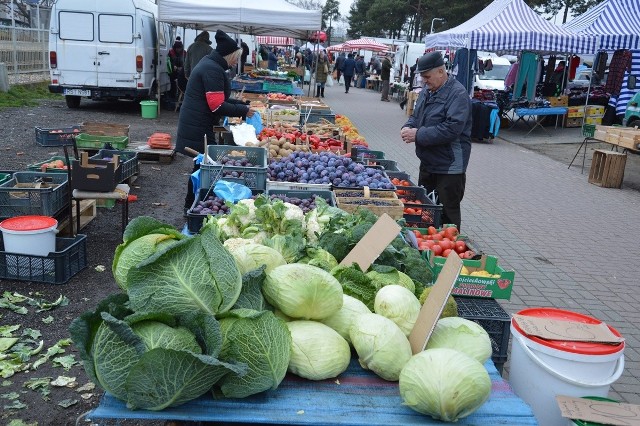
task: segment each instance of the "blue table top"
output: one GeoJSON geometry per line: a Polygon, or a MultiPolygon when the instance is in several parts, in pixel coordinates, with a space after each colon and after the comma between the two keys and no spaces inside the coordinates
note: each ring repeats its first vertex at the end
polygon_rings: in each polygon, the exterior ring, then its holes
{"type": "Polygon", "coordinates": [[[567,113],[568,108],[564,107],[545,107],[543,108],[516,108],[515,112],[518,116],[531,115],[562,115],[567,113]]]}
{"type": "MultiPolygon", "coordinates": [[[[238,91],[242,90],[244,86],[244,92],[249,93],[269,93],[272,91],[264,90],[260,87],[259,89],[256,85],[255,87],[248,85],[244,85],[234,81],[231,81],[231,89],[238,91]]],[[[292,95],[303,95],[303,90],[297,87],[293,87],[290,93],[286,93],[292,95]]]]}
{"type": "MultiPolygon", "coordinates": [[[[103,396],[99,406],[86,417],[92,419],[144,419],[269,424],[314,425],[421,425],[444,424],[402,405],[397,382],[384,381],[371,372],[362,369],[353,359],[348,369],[336,379],[314,382],[288,374],[277,390],[269,391],[243,399],[214,399],[208,394],[186,404],[158,412],[140,410],[135,412],[127,409],[125,404],[107,393],[103,396]]],[[[514,394],[507,382],[498,373],[493,363],[490,359],[485,365],[492,381],[491,398],[474,413],[458,421],[457,425],[538,425],[530,407],[514,394]]]]}

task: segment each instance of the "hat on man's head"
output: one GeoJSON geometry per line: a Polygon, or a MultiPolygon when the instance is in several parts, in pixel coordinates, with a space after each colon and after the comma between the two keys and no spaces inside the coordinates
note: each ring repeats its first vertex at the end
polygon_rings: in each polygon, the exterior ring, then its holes
{"type": "Polygon", "coordinates": [[[220,30],[216,30],[215,38],[217,45],[215,49],[222,57],[226,56],[241,48],[238,46],[236,41],[230,37],[224,32],[220,30]]]}
{"type": "Polygon", "coordinates": [[[430,70],[444,65],[444,59],[439,51],[433,51],[435,52],[430,52],[424,55],[418,60],[418,64],[416,72],[421,73],[426,72],[430,70]]]}
{"type": "Polygon", "coordinates": [[[208,32],[209,31],[203,31],[195,37],[195,41],[201,41],[211,45],[212,43],[210,40],[210,36],[208,32]]]}

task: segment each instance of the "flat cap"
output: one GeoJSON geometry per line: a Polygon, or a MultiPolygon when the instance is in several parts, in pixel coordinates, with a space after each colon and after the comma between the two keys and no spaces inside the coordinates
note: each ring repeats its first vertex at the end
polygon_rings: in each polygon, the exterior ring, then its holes
{"type": "Polygon", "coordinates": [[[421,73],[426,72],[430,70],[444,65],[444,59],[439,51],[433,51],[435,52],[430,52],[424,55],[418,60],[417,73],[421,73]]]}

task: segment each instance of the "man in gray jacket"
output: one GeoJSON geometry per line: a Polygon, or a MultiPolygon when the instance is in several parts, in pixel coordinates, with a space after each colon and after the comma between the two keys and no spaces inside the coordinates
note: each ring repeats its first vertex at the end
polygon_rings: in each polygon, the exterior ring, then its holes
{"type": "Polygon", "coordinates": [[[191,72],[200,61],[204,57],[211,53],[214,50],[211,46],[212,43],[208,31],[203,31],[195,37],[194,41],[188,48],[184,64],[184,72],[187,79],[190,77],[191,72]]]}
{"type": "Polygon", "coordinates": [[[436,190],[443,207],[443,223],[456,224],[460,229],[461,219],[460,204],[464,195],[466,179],[466,169],[469,161],[471,148],[471,99],[463,85],[454,78],[447,75],[442,55],[438,51],[425,54],[419,59],[416,73],[420,74],[427,87],[420,93],[413,113],[401,130],[400,134],[404,143],[416,143],[416,154],[420,161],[419,184],[429,191],[436,190]]]}

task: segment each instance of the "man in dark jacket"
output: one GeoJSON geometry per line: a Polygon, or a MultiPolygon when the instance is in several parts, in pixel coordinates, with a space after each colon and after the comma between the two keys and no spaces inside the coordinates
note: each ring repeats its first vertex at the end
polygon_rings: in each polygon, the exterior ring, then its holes
{"type": "Polygon", "coordinates": [[[354,86],[358,88],[364,87],[363,79],[365,79],[366,78],[365,73],[366,69],[366,65],[364,61],[364,57],[360,55],[359,55],[357,59],[356,60],[355,70],[356,78],[354,86]]]}
{"type": "Polygon", "coordinates": [[[349,91],[356,67],[356,62],[353,58],[353,54],[349,53],[342,66],[341,70],[344,76],[345,84],[345,93],[349,93],[349,91]]]}
{"type": "Polygon", "coordinates": [[[242,54],[241,57],[241,74],[244,74],[244,70],[250,51],[250,50],[247,44],[243,41],[241,41],[242,54]]]}
{"type": "Polygon", "coordinates": [[[469,161],[471,148],[471,100],[464,86],[454,78],[447,75],[442,55],[437,51],[426,54],[419,59],[417,70],[426,83],[426,89],[420,92],[413,114],[402,128],[400,134],[404,143],[416,143],[416,154],[420,161],[419,185],[426,187],[428,192],[435,190],[443,207],[443,223],[456,224],[460,230],[461,218],[460,204],[464,195],[466,179],[466,169],[469,161]]]}
{"type": "Polygon", "coordinates": [[[380,74],[382,89],[381,97],[381,101],[390,102],[389,98],[390,80],[391,62],[386,55],[382,62],[380,74]]]}
{"type": "MultiPolygon", "coordinates": [[[[204,136],[210,144],[215,144],[213,127],[220,124],[221,118],[225,116],[236,117],[252,116],[254,111],[242,101],[230,98],[231,92],[231,83],[226,71],[237,64],[241,57],[242,50],[237,46],[236,42],[225,33],[218,30],[215,36],[217,44],[216,49],[200,61],[194,69],[188,81],[184,98],[180,111],[177,133],[176,151],[186,154],[185,148],[190,148],[201,153],[204,151],[204,136]]],[[[190,207],[194,196],[190,186],[185,203],[185,208],[190,207]]]]}
{"type": "Polygon", "coordinates": [[[208,31],[204,31],[194,38],[194,42],[189,46],[184,63],[184,73],[186,78],[188,79],[192,71],[202,58],[208,55],[213,50],[210,45],[212,44],[208,31]]]}
{"type": "Polygon", "coordinates": [[[345,53],[343,52],[342,51],[336,59],[334,65],[334,69],[333,69],[336,73],[337,81],[339,84],[340,77],[342,73],[342,69],[344,64],[346,60],[345,53]]]}

